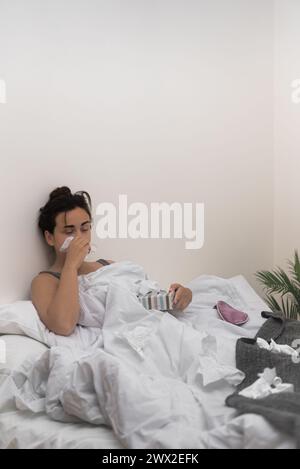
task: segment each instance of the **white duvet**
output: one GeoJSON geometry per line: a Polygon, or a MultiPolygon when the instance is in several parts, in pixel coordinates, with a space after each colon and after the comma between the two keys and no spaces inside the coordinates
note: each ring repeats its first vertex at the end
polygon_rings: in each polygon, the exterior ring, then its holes
{"type": "MultiPolygon", "coordinates": [[[[238,438],[245,430],[250,421],[246,416],[235,418],[234,410],[224,406],[225,399],[243,379],[244,375],[235,368],[235,341],[242,336],[254,336],[262,321],[257,300],[252,308],[250,295],[247,302],[231,281],[212,276],[200,276],[188,284],[193,292],[193,301],[184,312],[171,314],[153,310],[148,311],[140,304],[136,296],[138,289],[150,281],[141,266],[129,261],[114,263],[88,275],[79,277],[79,285],[81,314],[78,329],[70,338],[64,338],[49,334],[50,349],[42,353],[38,360],[26,360],[12,375],[16,408],[36,412],[46,412],[52,419],[67,422],[85,421],[97,425],[104,424],[112,427],[121,444],[128,448],[184,448],[245,447],[243,438],[238,438]],[[250,314],[250,322],[242,328],[221,321],[213,308],[217,300],[224,300],[250,314]]],[[[249,416],[251,420],[251,434],[257,438],[257,444],[278,447],[285,444],[284,437],[275,432],[273,442],[263,436],[267,425],[261,417],[249,416]]],[[[265,305],[261,300],[261,310],[265,309],[265,305]]]]}

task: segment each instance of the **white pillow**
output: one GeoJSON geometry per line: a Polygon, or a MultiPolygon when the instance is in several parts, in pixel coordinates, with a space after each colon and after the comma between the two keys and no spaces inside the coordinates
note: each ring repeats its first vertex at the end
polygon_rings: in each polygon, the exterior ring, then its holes
{"type": "Polygon", "coordinates": [[[47,345],[49,332],[40,319],[36,310],[32,302],[30,301],[19,301],[8,304],[0,305],[0,334],[15,334],[24,335],[32,338],[47,345]]]}
{"type": "Polygon", "coordinates": [[[41,343],[28,337],[23,336],[19,335],[0,335],[0,373],[7,370],[10,371],[18,367],[24,360],[29,358],[34,357],[38,358],[48,347],[41,343]]]}

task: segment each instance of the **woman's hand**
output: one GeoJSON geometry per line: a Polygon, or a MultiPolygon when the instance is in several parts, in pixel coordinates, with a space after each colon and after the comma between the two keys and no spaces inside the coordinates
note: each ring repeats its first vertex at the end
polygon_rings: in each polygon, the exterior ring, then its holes
{"type": "Polygon", "coordinates": [[[79,269],[88,253],[89,253],[90,244],[89,240],[82,236],[76,236],[71,242],[68,248],[66,257],[65,261],[65,265],[70,265],[79,270],[79,269]]]}
{"type": "Polygon", "coordinates": [[[175,294],[173,302],[173,308],[177,310],[183,310],[189,305],[192,300],[192,292],[190,289],[183,286],[177,283],[172,283],[169,289],[169,292],[175,291],[175,294]]]}

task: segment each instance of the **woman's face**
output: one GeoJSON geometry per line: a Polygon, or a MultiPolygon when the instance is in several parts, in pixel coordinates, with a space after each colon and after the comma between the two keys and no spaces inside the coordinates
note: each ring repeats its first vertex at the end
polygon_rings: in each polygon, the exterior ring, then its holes
{"type": "Polygon", "coordinates": [[[46,239],[49,244],[54,247],[54,248],[57,253],[67,237],[72,236],[82,236],[86,238],[90,243],[91,239],[91,220],[88,214],[84,209],[78,207],[74,209],[67,212],[62,212],[56,216],[56,224],[53,235],[46,231],[45,233],[46,239]]]}

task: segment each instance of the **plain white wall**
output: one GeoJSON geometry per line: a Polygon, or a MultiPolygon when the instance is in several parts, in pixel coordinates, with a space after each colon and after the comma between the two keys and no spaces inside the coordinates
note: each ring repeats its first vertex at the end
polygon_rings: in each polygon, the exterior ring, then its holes
{"type": "Polygon", "coordinates": [[[142,264],[150,275],[165,287],[175,281],[184,283],[203,273],[224,276],[243,274],[255,286],[253,273],[260,268],[271,268],[273,260],[273,0],[259,0],[63,0],[0,0],[0,77],[6,79],[8,103],[0,106],[1,202],[1,246],[0,303],[27,298],[31,279],[40,270],[47,268],[49,263],[36,227],[36,215],[53,188],[67,184],[74,190],[89,190],[95,206],[104,201],[117,203],[119,194],[128,194],[128,202],[205,202],[205,246],[199,251],[185,250],[183,240],[100,240],[95,258],[130,259],[142,264]]]}
{"type": "Polygon", "coordinates": [[[292,97],[295,88],[290,87],[294,80],[300,79],[300,56],[299,52],[300,30],[300,2],[296,0],[275,0],[275,19],[275,229],[274,264],[287,268],[286,259],[293,259],[294,250],[300,248],[300,218],[298,213],[300,194],[300,186],[299,182],[300,172],[300,103],[293,102],[292,97]]]}

